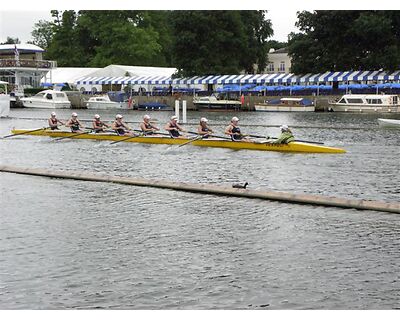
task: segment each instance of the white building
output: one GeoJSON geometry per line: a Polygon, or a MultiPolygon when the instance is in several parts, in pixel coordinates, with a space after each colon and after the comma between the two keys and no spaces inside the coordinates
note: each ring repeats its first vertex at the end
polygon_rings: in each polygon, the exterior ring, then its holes
{"type": "Polygon", "coordinates": [[[269,63],[264,71],[264,73],[286,73],[286,74],[290,73],[291,67],[291,60],[288,54],[288,50],[287,48],[283,48],[275,50],[276,49],[271,48],[268,55],[268,59],[269,63]]]}
{"type": "Polygon", "coordinates": [[[22,94],[24,89],[24,88],[35,87],[39,87],[41,78],[51,70],[57,67],[56,62],[54,61],[43,60],[42,54],[44,50],[36,45],[30,44],[5,44],[0,46],[0,80],[8,82],[10,85],[11,91],[22,94]]]}

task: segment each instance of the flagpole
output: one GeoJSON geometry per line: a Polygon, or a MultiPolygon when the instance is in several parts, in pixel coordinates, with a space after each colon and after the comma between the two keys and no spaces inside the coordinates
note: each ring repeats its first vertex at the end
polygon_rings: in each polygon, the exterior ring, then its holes
{"type": "Polygon", "coordinates": [[[18,67],[20,66],[19,53],[18,49],[17,48],[16,44],[14,44],[14,50],[16,65],[18,67]]]}

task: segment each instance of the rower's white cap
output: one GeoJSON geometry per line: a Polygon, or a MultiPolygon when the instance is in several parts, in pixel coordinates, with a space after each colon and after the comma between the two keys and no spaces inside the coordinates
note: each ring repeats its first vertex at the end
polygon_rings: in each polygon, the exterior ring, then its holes
{"type": "Polygon", "coordinates": [[[172,120],[178,120],[178,117],[175,115],[170,118],[172,120]]]}
{"type": "Polygon", "coordinates": [[[119,114],[117,114],[116,116],[116,120],[117,119],[123,118],[123,116],[119,114]]]}
{"type": "Polygon", "coordinates": [[[77,117],[78,116],[77,113],[73,112],[72,115],[72,117],[77,117]]]}
{"type": "Polygon", "coordinates": [[[143,119],[150,119],[152,118],[148,115],[144,115],[143,119]]]}
{"type": "Polygon", "coordinates": [[[286,131],[290,128],[286,125],[282,125],[281,127],[280,125],[280,129],[283,131],[286,131]]]}
{"type": "Polygon", "coordinates": [[[234,117],[230,120],[233,122],[234,121],[238,121],[240,120],[236,117],[234,117]]]}
{"type": "Polygon", "coordinates": [[[56,116],[56,113],[55,112],[51,112],[51,116],[56,116]]]}
{"type": "Polygon", "coordinates": [[[204,117],[200,119],[200,122],[208,122],[208,119],[204,117]]]}
{"type": "Polygon", "coordinates": [[[99,119],[100,119],[100,115],[96,114],[95,113],[94,118],[99,119]]]}

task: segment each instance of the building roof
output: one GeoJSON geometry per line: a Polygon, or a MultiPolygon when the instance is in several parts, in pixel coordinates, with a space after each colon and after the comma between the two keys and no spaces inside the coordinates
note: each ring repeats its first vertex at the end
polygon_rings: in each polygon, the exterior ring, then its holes
{"type": "Polygon", "coordinates": [[[0,51],[14,51],[16,46],[19,52],[44,52],[45,50],[33,44],[3,44],[1,45],[0,46],[0,51]]]}
{"type": "Polygon", "coordinates": [[[40,80],[43,82],[62,83],[74,83],[78,79],[89,75],[102,68],[87,68],[65,67],[59,67],[48,72],[46,76],[40,80]]]}
{"type": "Polygon", "coordinates": [[[115,65],[110,65],[106,67],[100,69],[86,76],[90,77],[109,77],[140,76],[170,76],[176,72],[176,68],[158,67],[137,66],[115,65]]]}
{"type": "Polygon", "coordinates": [[[286,47],[278,49],[277,49],[271,52],[270,50],[269,54],[277,54],[284,53],[288,53],[288,48],[286,47]]]}

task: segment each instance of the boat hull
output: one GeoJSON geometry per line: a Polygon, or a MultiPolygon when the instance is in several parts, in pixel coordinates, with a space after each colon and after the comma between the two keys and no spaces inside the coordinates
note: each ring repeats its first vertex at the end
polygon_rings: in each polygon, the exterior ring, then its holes
{"type": "MultiPolygon", "coordinates": [[[[238,150],[245,149],[249,150],[270,151],[286,152],[305,153],[343,153],[347,151],[339,148],[317,145],[308,143],[296,142],[292,142],[288,144],[274,144],[263,142],[264,143],[244,142],[243,141],[237,142],[220,139],[204,139],[193,141],[191,144],[195,146],[207,147],[226,148],[238,150]]],[[[142,136],[123,141],[125,142],[153,144],[158,144],[181,145],[191,140],[189,139],[175,139],[163,136],[142,136]]],[[[115,134],[99,134],[90,133],[86,134],[82,134],[72,138],[77,139],[84,139],[105,140],[118,141],[126,139],[126,136],[119,136],[115,134]]],[[[67,137],[72,135],[71,132],[51,130],[41,130],[33,132],[27,133],[27,135],[58,137],[67,137]]],[[[16,129],[12,130],[12,134],[22,134],[31,130],[16,129]]]]}
{"type": "Polygon", "coordinates": [[[137,109],[141,111],[172,111],[173,109],[173,108],[166,104],[160,103],[140,103],[142,104],[138,104],[138,108],[137,109]]]}
{"type": "Polygon", "coordinates": [[[400,120],[390,119],[384,119],[380,118],[376,120],[378,120],[378,123],[380,127],[391,128],[396,128],[400,129],[400,120]]]}
{"type": "Polygon", "coordinates": [[[209,102],[211,103],[194,103],[194,105],[196,108],[196,109],[200,111],[203,110],[211,111],[216,110],[239,110],[241,106],[241,104],[231,103],[215,103],[209,102]]]}
{"type": "Polygon", "coordinates": [[[256,104],[255,106],[255,110],[257,111],[272,112],[314,112],[316,107],[312,106],[288,106],[276,105],[260,104],[256,104]]]}
{"type": "Polygon", "coordinates": [[[356,112],[361,113],[359,112],[370,113],[395,113],[400,112],[400,107],[398,106],[390,105],[374,106],[356,105],[358,104],[353,105],[349,104],[333,104],[331,103],[329,107],[330,111],[339,112],[356,112]]]}
{"type": "Polygon", "coordinates": [[[111,102],[89,102],[91,101],[87,102],[87,109],[102,110],[107,110],[112,109],[116,110],[119,109],[124,110],[133,109],[131,108],[133,107],[129,108],[128,103],[120,102],[122,103],[115,102],[109,101],[111,102]]]}
{"type": "Polygon", "coordinates": [[[69,102],[64,102],[44,101],[37,101],[33,99],[27,99],[23,98],[21,99],[20,99],[23,104],[24,107],[31,108],[53,109],[67,109],[71,108],[71,103],[69,102]]]}

